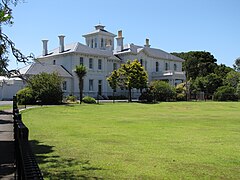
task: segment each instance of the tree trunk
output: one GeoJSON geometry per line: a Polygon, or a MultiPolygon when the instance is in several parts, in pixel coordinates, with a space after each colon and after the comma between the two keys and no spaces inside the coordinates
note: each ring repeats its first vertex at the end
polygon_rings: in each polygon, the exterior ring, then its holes
{"type": "Polygon", "coordinates": [[[131,89],[132,88],[127,89],[129,90],[129,97],[128,101],[131,102],[132,102],[131,89]]]}
{"type": "Polygon", "coordinates": [[[83,80],[82,78],[79,82],[80,98],[80,105],[82,103],[83,95],[83,80]]]}

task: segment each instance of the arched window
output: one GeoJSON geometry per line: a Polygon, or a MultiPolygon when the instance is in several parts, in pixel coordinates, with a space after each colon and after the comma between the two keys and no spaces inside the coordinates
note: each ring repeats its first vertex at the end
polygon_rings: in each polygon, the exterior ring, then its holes
{"type": "Polygon", "coordinates": [[[159,64],[160,63],[156,62],[156,72],[160,71],[159,70],[159,64]]]}
{"type": "Polygon", "coordinates": [[[53,65],[56,65],[56,60],[53,60],[53,65]]]}
{"type": "Polygon", "coordinates": [[[140,59],[140,63],[142,67],[143,65],[143,59],[140,59]]]}

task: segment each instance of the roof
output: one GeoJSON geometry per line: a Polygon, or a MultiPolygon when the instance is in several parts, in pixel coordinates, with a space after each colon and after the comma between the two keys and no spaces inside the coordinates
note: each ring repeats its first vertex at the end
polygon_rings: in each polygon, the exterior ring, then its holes
{"type": "Polygon", "coordinates": [[[178,61],[183,62],[184,60],[171,54],[164,51],[160,49],[153,48],[140,46],[132,44],[127,44],[127,46],[126,44],[121,52],[116,52],[115,54],[117,55],[128,53],[130,52],[131,53],[137,54],[143,51],[149,56],[151,57],[163,59],[178,61]]]}
{"type": "Polygon", "coordinates": [[[93,31],[82,36],[85,37],[86,37],[90,35],[97,34],[97,33],[110,36],[115,37],[116,37],[116,35],[107,31],[108,30],[102,29],[97,29],[93,31]]]}
{"type": "Polygon", "coordinates": [[[36,75],[42,73],[53,73],[55,72],[59,74],[59,76],[64,77],[72,77],[72,76],[66,69],[61,66],[57,65],[53,65],[40,63],[35,63],[24,67],[20,69],[19,70],[20,73],[24,75],[36,75]]]}
{"type": "Polygon", "coordinates": [[[48,55],[44,56],[40,56],[37,58],[43,58],[58,55],[72,53],[77,53],[89,55],[89,54],[97,56],[100,56],[112,59],[119,60],[121,60],[120,59],[114,56],[112,52],[112,51],[107,50],[103,50],[95,48],[88,47],[87,45],[82,44],[78,42],[74,42],[76,43],[73,43],[65,45],[65,51],[63,52],[59,52],[59,48],[56,48],[50,51],[49,51],[48,55]]]}

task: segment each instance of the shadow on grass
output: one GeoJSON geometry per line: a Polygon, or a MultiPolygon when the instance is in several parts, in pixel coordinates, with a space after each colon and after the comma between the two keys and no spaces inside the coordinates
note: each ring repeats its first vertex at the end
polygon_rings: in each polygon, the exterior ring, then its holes
{"type": "Polygon", "coordinates": [[[88,160],[86,161],[78,161],[72,158],[61,158],[60,156],[52,155],[54,146],[45,145],[38,141],[34,140],[33,140],[29,142],[31,143],[31,144],[37,160],[38,164],[45,168],[41,168],[41,172],[42,172],[44,178],[55,179],[102,179],[101,177],[91,176],[91,173],[94,171],[104,170],[104,169],[97,167],[92,166],[88,160]],[[74,168],[76,169],[76,166],[78,170],[74,170],[72,169],[74,168]],[[77,171],[82,171],[80,172],[77,171]]]}

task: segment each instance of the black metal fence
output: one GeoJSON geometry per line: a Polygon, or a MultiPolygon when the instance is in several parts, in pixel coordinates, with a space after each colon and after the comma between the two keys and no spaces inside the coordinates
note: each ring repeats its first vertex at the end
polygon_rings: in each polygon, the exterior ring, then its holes
{"type": "Polygon", "coordinates": [[[21,113],[20,115],[19,113],[19,109],[18,109],[16,96],[14,96],[13,99],[13,109],[14,129],[15,150],[15,154],[16,174],[15,179],[20,180],[41,180],[44,178],[43,177],[40,170],[34,155],[32,151],[32,149],[28,140],[29,132],[28,128],[26,127],[22,121],[21,113]]]}

